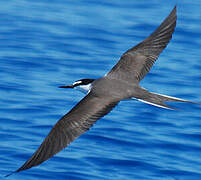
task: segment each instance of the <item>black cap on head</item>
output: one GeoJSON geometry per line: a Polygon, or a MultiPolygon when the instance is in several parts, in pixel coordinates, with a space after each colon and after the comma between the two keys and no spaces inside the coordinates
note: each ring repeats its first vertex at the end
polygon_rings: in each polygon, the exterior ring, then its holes
{"type": "Polygon", "coordinates": [[[76,81],[71,85],[63,86],[59,86],[59,88],[73,88],[77,86],[83,85],[87,85],[93,82],[95,79],[81,79],[76,81]]]}

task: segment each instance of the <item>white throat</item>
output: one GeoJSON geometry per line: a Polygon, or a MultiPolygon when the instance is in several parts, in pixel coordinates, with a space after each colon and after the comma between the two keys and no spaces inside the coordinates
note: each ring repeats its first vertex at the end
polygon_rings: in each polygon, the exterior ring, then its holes
{"type": "Polygon", "coordinates": [[[83,93],[88,94],[90,91],[92,87],[91,82],[90,84],[77,86],[76,85],[75,89],[83,93]]]}

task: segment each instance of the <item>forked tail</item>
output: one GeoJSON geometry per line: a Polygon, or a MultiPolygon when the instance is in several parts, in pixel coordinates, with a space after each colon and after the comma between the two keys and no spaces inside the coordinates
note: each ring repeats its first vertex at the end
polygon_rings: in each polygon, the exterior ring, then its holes
{"type": "Polygon", "coordinates": [[[150,92],[144,89],[141,89],[142,95],[143,96],[133,97],[140,101],[145,103],[153,105],[159,107],[173,110],[177,110],[177,109],[170,106],[166,104],[165,103],[165,102],[169,102],[173,101],[189,103],[197,104],[198,103],[194,103],[194,102],[182,99],[169,96],[155,93],[150,92]]]}

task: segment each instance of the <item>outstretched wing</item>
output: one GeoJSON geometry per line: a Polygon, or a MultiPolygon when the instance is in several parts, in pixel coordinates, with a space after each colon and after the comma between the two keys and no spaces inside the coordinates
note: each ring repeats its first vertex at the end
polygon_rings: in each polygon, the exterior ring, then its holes
{"type": "Polygon", "coordinates": [[[177,20],[176,11],[176,5],[169,15],[162,23],[150,36],[140,43],[134,47],[130,49],[124,53],[119,61],[112,69],[107,75],[107,77],[132,82],[138,82],[144,78],[144,77],[149,71],[154,63],[157,59],[160,54],[167,45],[171,39],[176,25],[176,18],[177,20]]]}
{"type": "Polygon", "coordinates": [[[91,92],[86,96],[68,113],[61,118],[52,129],[48,135],[40,146],[30,159],[27,160],[16,172],[22,171],[38,165],[45,161],[60,151],[64,148],[76,138],[88,130],[97,120],[111,111],[118,103],[118,102],[113,101],[113,99],[109,97],[103,97],[99,98],[99,97],[95,95],[91,92]]]}

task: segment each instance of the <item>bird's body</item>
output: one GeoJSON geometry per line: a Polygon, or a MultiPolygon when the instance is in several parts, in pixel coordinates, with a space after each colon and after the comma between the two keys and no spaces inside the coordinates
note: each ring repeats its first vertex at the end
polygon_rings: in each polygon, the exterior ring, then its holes
{"type": "Polygon", "coordinates": [[[114,100],[120,100],[127,99],[132,97],[132,93],[136,91],[134,90],[139,86],[135,84],[130,84],[127,82],[116,79],[111,79],[106,76],[99,79],[95,80],[92,86],[91,92],[93,92],[98,96],[102,97],[107,96],[114,98],[114,100]]]}
{"type": "Polygon", "coordinates": [[[82,100],[57,122],[43,142],[37,150],[31,157],[30,159],[25,162],[23,166],[19,168],[16,172],[28,169],[32,167],[40,164],[60,151],[68,145],[75,139],[85,132],[99,119],[111,111],[121,100],[128,99],[136,99],[157,106],[165,108],[174,109],[164,103],[167,101],[172,101],[191,102],[185,100],[172,97],[149,92],[145,89],[140,87],[139,83],[147,74],[162,51],[167,45],[172,37],[176,24],[176,6],[169,15],[163,22],[150,36],[140,43],[127,51],[123,54],[117,64],[104,76],[98,79],[82,79],[77,81],[73,84],[68,86],[61,86],[61,88],[75,88],[82,87],[88,93],[82,100]]]}

